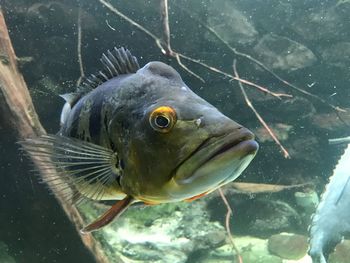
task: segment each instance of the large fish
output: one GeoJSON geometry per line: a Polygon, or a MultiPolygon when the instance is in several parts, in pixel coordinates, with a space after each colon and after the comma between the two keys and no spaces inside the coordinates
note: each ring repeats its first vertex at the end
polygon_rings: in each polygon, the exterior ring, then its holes
{"type": "MultiPolygon", "coordinates": [[[[310,238],[309,242],[310,246],[309,253],[312,258],[314,263],[326,263],[329,254],[339,242],[343,239],[344,235],[350,233],[350,141],[334,170],[332,175],[314,215],[313,215],[310,227],[310,238]]],[[[345,138],[330,140],[330,144],[348,142],[349,137],[345,138]]]]}
{"type": "Polygon", "coordinates": [[[98,200],[120,200],[103,215],[81,231],[86,232],[93,231],[107,224],[134,202],[141,201],[148,204],[156,204],[186,200],[192,200],[209,193],[237,178],[248,165],[256,154],[258,145],[250,131],[224,115],[213,106],[198,96],[185,84],[176,70],[161,62],[150,62],[140,69],[136,58],[123,48],[115,48],[102,56],[103,70],[87,79],[73,94],[62,95],[67,101],[61,113],[61,129],[57,135],[49,135],[27,140],[22,143],[25,149],[33,154],[46,157],[49,161],[43,161],[42,166],[53,165],[58,170],[60,175],[76,191],[72,198],[76,202],[86,198],[98,200]]]}

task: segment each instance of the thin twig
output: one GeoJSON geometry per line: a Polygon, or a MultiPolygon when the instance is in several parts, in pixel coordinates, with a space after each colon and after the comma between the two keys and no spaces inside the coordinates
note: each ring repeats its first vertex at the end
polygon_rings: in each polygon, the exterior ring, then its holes
{"type": "MultiPolygon", "coordinates": [[[[16,56],[11,41],[2,11],[0,9],[0,53],[8,59],[8,63],[0,63],[0,117],[7,121],[8,127],[12,132],[18,136],[18,140],[22,140],[44,135],[47,133],[42,126],[36,112],[25,81],[17,66],[16,56]]],[[[52,193],[56,197],[58,202],[62,207],[66,215],[77,229],[80,229],[86,222],[75,205],[66,202],[61,191],[56,191],[58,190],[48,183],[52,193]]],[[[80,236],[84,244],[91,251],[91,255],[95,257],[96,262],[104,263],[111,262],[107,257],[106,249],[103,249],[103,243],[99,241],[92,235],[80,236]]],[[[36,155],[31,155],[28,153],[37,169],[40,173],[41,178],[45,181],[49,178],[56,175],[58,176],[58,180],[62,182],[62,187],[64,184],[63,178],[57,175],[55,170],[44,169],[40,164],[50,162],[44,158],[36,155]]],[[[116,259],[114,260],[120,262],[120,260],[116,259]]]]}
{"type": "Polygon", "coordinates": [[[197,74],[195,73],[191,70],[185,65],[182,63],[181,58],[180,59],[181,54],[174,52],[173,52],[177,61],[179,65],[192,75],[199,79],[200,80],[204,83],[205,82],[204,79],[197,74]]]}
{"type": "Polygon", "coordinates": [[[104,0],[99,0],[100,3],[106,7],[112,12],[125,20],[129,23],[137,28],[141,31],[143,32],[153,39],[156,43],[156,44],[161,50],[163,54],[166,54],[166,52],[162,45],[161,41],[158,37],[148,30],[121,12],[116,8],[113,6],[108,2],[104,0]]]}
{"type": "Polygon", "coordinates": [[[163,39],[165,43],[167,54],[167,55],[171,55],[172,51],[170,41],[170,29],[169,25],[168,6],[168,0],[161,0],[161,5],[160,3],[161,11],[161,18],[163,26],[163,39]]]}
{"type": "Polygon", "coordinates": [[[82,45],[82,34],[81,19],[81,15],[82,11],[80,7],[78,13],[78,19],[77,23],[78,33],[77,50],[80,73],[80,76],[77,81],[76,85],[78,86],[82,83],[81,82],[85,75],[84,72],[82,57],[81,47],[82,45]]]}
{"type": "Polygon", "coordinates": [[[234,242],[230,227],[230,218],[233,213],[229,203],[224,194],[221,188],[218,189],[218,190],[223,201],[227,209],[226,217],[225,222],[226,229],[228,236],[233,248],[236,253],[237,260],[239,263],[243,263],[243,261],[239,251],[234,242]]]}
{"type": "Polygon", "coordinates": [[[231,74],[222,71],[214,67],[208,65],[204,63],[197,59],[192,58],[180,53],[176,52],[171,48],[170,39],[170,32],[168,16],[168,11],[163,10],[168,8],[168,4],[166,0],[162,0],[162,9],[163,29],[166,43],[159,38],[144,27],[139,24],[121,12],[116,8],[109,3],[104,0],[100,0],[98,1],[112,12],[125,20],[153,39],[163,54],[172,57],[176,59],[180,67],[181,67],[190,74],[197,78],[204,83],[204,79],[197,74],[192,71],[186,66],[182,63],[181,58],[192,62],[200,65],[212,71],[235,80],[244,82],[246,84],[259,89],[259,90],[278,98],[283,97],[293,97],[288,94],[279,93],[275,93],[267,89],[249,81],[236,77],[231,74]],[[165,26],[163,25],[168,24],[165,26]]]}
{"type": "Polygon", "coordinates": [[[334,110],[340,112],[347,112],[346,110],[334,105],[329,103],[325,100],[318,96],[298,87],[285,80],[269,68],[263,63],[257,59],[249,55],[250,54],[243,53],[234,48],[213,29],[213,28],[206,24],[202,22],[202,21],[191,14],[185,9],[178,6],[178,7],[186,13],[187,13],[189,17],[197,22],[211,33],[221,42],[233,53],[237,56],[240,56],[245,58],[259,66],[276,78],[278,80],[287,86],[293,89],[325,104],[332,108],[334,110]]]}
{"type": "Polygon", "coordinates": [[[281,99],[280,97],[293,97],[290,94],[278,93],[273,92],[266,88],[254,83],[249,81],[225,72],[209,65],[201,61],[187,56],[180,53],[177,54],[184,59],[200,65],[206,68],[211,71],[219,74],[229,78],[256,88],[261,91],[265,93],[281,99]]]}
{"type": "Polygon", "coordinates": [[[182,62],[180,57],[178,53],[173,51],[171,46],[170,33],[169,19],[168,12],[168,0],[161,0],[160,4],[161,12],[161,19],[163,27],[163,40],[165,48],[162,49],[163,54],[167,56],[174,57],[179,65],[186,71],[190,74],[199,79],[200,81],[205,82],[203,78],[198,75],[191,70],[184,64],[182,62]]]}
{"type": "MultiPolygon", "coordinates": [[[[238,82],[239,86],[244,97],[245,101],[247,105],[254,113],[259,121],[264,127],[268,132],[275,142],[281,149],[285,158],[290,158],[290,156],[288,152],[280,142],[275,134],[272,130],[268,125],[257,111],[250,100],[241,82],[238,82]]],[[[236,60],[234,60],[233,64],[233,68],[235,76],[239,77],[236,67],[236,60]]]]}
{"type": "MultiPolygon", "coordinates": [[[[132,25],[136,27],[154,40],[156,44],[163,54],[172,57],[176,59],[180,67],[181,67],[190,74],[197,78],[204,83],[204,79],[200,77],[192,71],[187,68],[181,61],[176,52],[172,51],[170,44],[170,30],[168,25],[168,31],[163,34],[168,35],[169,35],[169,39],[167,36],[166,39],[167,44],[151,32],[127,16],[125,15],[116,8],[109,3],[104,0],[99,0],[100,3],[106,7],[112,12],[125,20],[132,25]]],[[[166,12],[163,18],[167,17],[168,12],[166,12]]],[[[167,2],[165,5],[164,3],[164,7],[168,8],[167,2]]],[[[166,23],[168,24],[168,18],[166,18],[166,23]]],[[[164,21],[163,24],[165,23],[164,21]]]]}

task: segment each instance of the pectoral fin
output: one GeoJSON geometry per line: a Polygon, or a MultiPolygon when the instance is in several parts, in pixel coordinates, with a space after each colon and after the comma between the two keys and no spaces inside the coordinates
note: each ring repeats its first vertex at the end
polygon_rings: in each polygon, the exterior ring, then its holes
{"type": "Polygon", "coordinates": [[[74,138],[58,135],[44,135],[39,137],[25,140],[20,143],[25,151],[38,158],[37,161],[41,168],[47,170],[46,178],[46,182],[50,183],[50,187],[55,188],[68,201],[72,201],[79,203],[85,199],[104,200],[113,198],[118,200],[120,196],[124,196],[118,183],[118,178],[121,174],[121,169],[118,164],[118,155],[110,149],[91,143],[74,138]],[[67,188],[67,183],[70,188],[67,188]]]}
{"type": "Polygon", "coordinates": [[[99,229],[105,226],[110,223],[114,219],[122,214],[134,201],[134,199],[130,196],[126,196],[124,199],[119,201],[113,205],[113,206],[97,219],[93,222],[87,226],[82,229],[81,228],[81,233],[85,234],[99,229]]]}

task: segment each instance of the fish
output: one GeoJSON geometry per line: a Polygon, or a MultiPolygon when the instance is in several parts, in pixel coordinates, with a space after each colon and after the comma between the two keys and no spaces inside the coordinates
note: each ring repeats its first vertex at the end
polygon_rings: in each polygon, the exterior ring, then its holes
{"type": "MultiPolygon", "coordinates": [[[[116,47],[101,55],[102,69],[84,80],[82,84],[72,93],[61,95],[65,100],[60,119],[61,127],[57,134],[44,135],[36,138],[29,138],[21,142],[23,149],[33,156],[45,157],[40,166],[47,167],[53,166],[58,172],[49,179],[53,182],[63,179],[75,193],[70,195],[70,200],[77,204],[85,200],[118,200],[115,204],[101,216],[81,230],[83,234],[103,227],[118,217],[133,203],[140,202],[151,205],[173,202],[190,201],[203,196],[236,179],[245,169],[253,159],[259,147],[252,132],[223,114],[218,109],[196,94],[185,84],[180,75],[173,67],[158,61],[151,61],[141,68],[135,56],[128,49],[116,47]]],[[[60,183],[56,183],[59,190],[60,183]]]]}
{"type": "MultiPolygon", "coordinates": [[[[342,241],[344,235],[350,232],[350,142],[339,160],[327,185],[314,214],[312,217],[309,229],[309,254],[313,260],[314,263],[327,263],[327,258],[334,249],[337,244],[342,241]]],[[[339,140],[337,142],[343,141],[345,140],[339,140]]]]}

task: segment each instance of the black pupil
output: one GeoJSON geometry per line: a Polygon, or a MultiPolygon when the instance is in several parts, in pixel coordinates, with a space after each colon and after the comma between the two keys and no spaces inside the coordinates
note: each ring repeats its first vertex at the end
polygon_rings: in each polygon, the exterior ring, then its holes
{"type": "Polygon", "coordinates": [[[166,128],[169,124],[169,120],[164,116],[162,115],[160,115],[155,118],[155,123],[158,127],[162,128],[166,128]]]}

